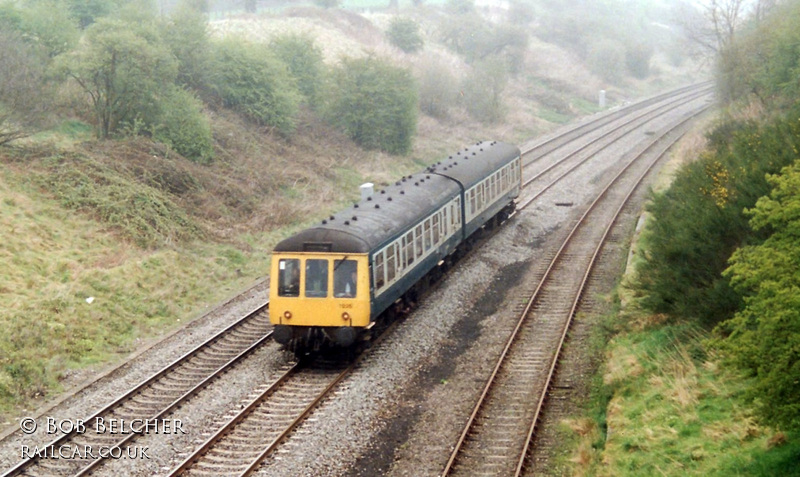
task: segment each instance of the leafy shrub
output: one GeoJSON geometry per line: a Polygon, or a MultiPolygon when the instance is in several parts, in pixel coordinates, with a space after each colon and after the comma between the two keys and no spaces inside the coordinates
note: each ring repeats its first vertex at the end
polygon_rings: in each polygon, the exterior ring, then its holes
{"type": "Polygon", "coordinates": [[[447,117],[451,107],[455,105],[457,101],[458,81],[448,68],[433,58],[428,58],[422,62],[418,75],[419,91],[419,99],[420,109],[425,113],[431,116],[439,118],[443,118],[447,117]]]}
{"type": "Polygon", "coordinates": [[[79,22],[80,28],[85,29],[93,23],[99,18],[107,15],[120,3],[115,0],[66,0],[66,5],[71,16],[79,22]]]}
{"type": "Polygon", "coordinates": [[[413,19],[396,17],[393,18],[387,31],[386,35],[390,43],[396,47],[407,53],[415,53],[423,48],[424,43],[419,30],[419,26],[413,19]]]}
{"type": "Polygon", "coordinates": [[[314,0],[314,3],[319,7],[328,9],[329,8],[336,8],[340,5],[341,1],[342,0],[314,0]]]}
{"type": "Polygon", "coordinates": [[[719,339],[716,343],[730,360],[756,378],[748,392],[754,400],[761,415],[770,423],[785,428],[800,429],[800,292],[800,205],[800,161],[785,169],[780,176],[769,176],[768,181],[775,187],[769,196],[760,198],[753,209],[747,210],[753,230],[768,230],[772,232],[762,244],[746,246],[736,251],[731,259],[731,266],[724,272],[731,280],[731,285],[745,296],[745,305],[734,318],[720,325],[717,330],[719,339]]]}
{"type": "Polygon", "coordinates": [[[313,108],[319,99],[324,70],[324,66],[322,50],[317,46],[312,38],[306,35],[292,34],[284,34],[273,39],[270,44],[271,51],[288,66],[289,71],[296,80],[298,88],[305,98],[307,103],[313,108]]]}
{"type": "Polygon", "coordinates": [[[201,11],[199,6],[193,6],[183,3],[170,16],[169,20],[162,24],[162,36],[165,43],[178,61],[178,73],[177,80],[179,84],[195,88],[205,87],[206,74],[208,65],[209,45],[206,14],[201,11]]]}
{"type": "Polygon", "coordinates": [[[754,206],[758,198],[768,193],[770,188],[765,178],[766,174],[775,173],[795,159],[794,150],[800,149],[800,124],[797,120],[785,119],[766,126],[747,124],[724,125],[711,136],[712,149],[697,160],[682,167],[668,191],[655,196],[648,208],[652,215],[644,237],[647,252],[637,267],[638,278],[637,291],[645,308],[653,312],[696,319],[707,325],[729,318],[741,305],[741,295],[731,288],[728,277],[722,275],[734,250],[742,244],[756,242],[765,238],[763,233],[754,233],[749,227],[745,210],[754,206]]]}
{"type": "Polygon", "coordinates": [[[295,119],[300,99],[300,94],[286,65],[273,55],[267,46],[251,44],[235,39],[226,39],[214,44],[212,48],[212,58],[210,62],[209,83],[212,89],[225,103],[259,124],[273,127],[283,134],[290,134],[295,129],[295,119]]]}
{"type": "Polygon", "coordinates": [[[463,94],[462,100],[465,107],[472,117],[484,123],[490,123],[499,121],[504,117],[505,109],[502,100],[502,95],[507,83],[507,77],[503,63],[497,59],[490,59],[474,65],[471,73],[464,79],[461,90],[463,94]]]}
{"type": "Polygon", "coordinates": [[[329,122],[345,131],[348,136],[365,148],[383,150],[393,154],[405,154],[410,150],[417,120],[417,89],[409,71],[392,65],[389,61],[371,57],[356,59],[344,59],[339,67],[333,71],[324,114],[329,122]]]}
{"type": "Polygon", "coordinates": [[[587,62],[591,70],[606,81],[611,82],[619,82],[622,78],[622,72],[625,71],[625,50],[623,45],[615,40],[604,40],[596,43],[590,48],[587,62]]]}
{"type": "Polygon", "coordinates": [[[523,27],[510,24],[494,25],[476,13],[461,14],[454,20],[449,18],[441,25],[442,39],[446,46],[456,53],[462,56],[469,63],[483,61],[493,57],[502,57],[507,64],[506,72],[517,73],[521,67],[528,41],[528,35],[523,27]]]}
{"type": "Polygon", "coordinates": [[[77,50],[58,59],[58,69],[64,74],[74,79],[91,101],[96,116],[98,136],[107,138],[122,126],[140,123],[155,124],[160,111],[159,103],[161,92],[165,85],[173,84],[177,74],[177,66],[173,57],[160,40],[155,29],[143,24],[134,24],[117,20],[101,19],[87,29],[85,39],[77,50]]]}
{"type": "Polygon", "coordinates": [[[119,229],[123,234],[143,247],[151,247],[166,243],[184,240],[198,236],[200,232],[199,227],[161,190],[135,182],[92,159],[80,156],[54,158],[51,171],[39,179],[40,183],[55,195],[64,207],[89,213],[106,223],[119,229]]]}
{"type": "Polygon", "coordinates": [[[167,89],[167,93],[162,100],[158,124],[154,128],[154,139],[169,145],[182,155],[196,162],[207,164],[211,162],[214,154],[213,141],[210,125],[202,110],[203,104],[192,93],[181,88],[173,86],[167,89]]]}
{"type": "Polygon", "coordinates": [[[56,0],[44,0],[40,2],[32,2],[21,11],[22,17],[22,22],[20,26],[26,38],[31,42],[44,48],[52,58],[67,51],[77,44],[80,34],[77,22],[70,15],[64,3],[56,0]]]}
{"type": "Polygon", "coordinates": [[[33,131],[33,126],[37,124],[47,109],[49,92],[45,82],[45,70],[41,57],[31,45],[26,44],[20,35],[13,31],[0,30],[0,99],[0,145],[28,135],[33,131]]]}
{"type": "Polygon", "coordinates": [[[625,59],[627,71],[636,78],[640,79],[644,79],[648,77],[650,73],[650,61],[654,51],[652,46],[639,43],[628,45],[625,51],[625,59]]]}

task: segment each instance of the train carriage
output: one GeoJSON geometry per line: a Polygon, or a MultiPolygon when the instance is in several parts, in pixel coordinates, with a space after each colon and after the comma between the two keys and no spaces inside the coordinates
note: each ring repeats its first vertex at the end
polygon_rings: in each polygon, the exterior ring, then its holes
{"type": "Polygon", "coordinates": [[[270,318],[275,327],[274,338],[280,343],[303,349],[328,341],[341,346],[349,346],[389,308],[402,302],[415,284],[452,254],[486,223],[510,212],[520,189],[521,169],[519,149],[509,144],[494,142],[482,142],[462,150],[422,172],[408,176],[314,226],[280,242],[273,251],[270,292],[270,318]]]}

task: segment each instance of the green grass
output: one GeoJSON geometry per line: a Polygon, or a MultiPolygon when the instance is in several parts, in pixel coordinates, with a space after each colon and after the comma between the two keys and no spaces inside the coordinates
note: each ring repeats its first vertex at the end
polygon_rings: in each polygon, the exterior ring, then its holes
{"type": "Polygon", "coordinates": [[[210,306],[268,273],[268,251],[279,233],[255,241],[248,252],[229,245],[189,241],[153,250],[139,247],[120,229],[64,207],[26,174],[4,167],[0,176],[0,226],[4,230],[0,251],[0,327],[4,330],[0,338],[0,412],[7,412],[34,399],[52,395],[62,388],[61,381],[68,370],[105,363],[133,351],[145,340],[158,335],[205,311],[210,306]]]}
{"type": "Polygon", "coordinates": [[[566,124],[575,118],[573,115],[565,114],[549,109],[545,108],[541,108],[538,112],[538,116],[542,119],[555,124],[566,124]]]}
{"type": "Polygon", "coordinates": [[[757,422],[743,393],[748,384],[748,378],[722,366],[706,354],[703,345],[707,334],[693,325],[650,322],[645,317],[637,317],[607,345],[604,369],[596,376],[586,410],[568,423],[573,433],[566,432],[570,452],[556,464],[580,475],[615,476],[665,475],[729,476],[798,475],[795,465],[800,454],[800,442],[795,435],[781,440],[782,434],[757,422]]]}

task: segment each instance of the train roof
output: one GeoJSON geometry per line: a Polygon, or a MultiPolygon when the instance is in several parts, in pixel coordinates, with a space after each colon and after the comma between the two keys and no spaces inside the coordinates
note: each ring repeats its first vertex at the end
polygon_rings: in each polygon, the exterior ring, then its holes
{"type": "Polygon", "coordinates": [[[377,249],[395,238],[448,202],[460,193],[461,185],[468,188],[515,158],[519,156],[519,149],[509,144],[494,142],[481,142],[460,151],[421,172],[404,177],[393,184],[365,199],[323,220],[318,224],[300,232],[278,243],[274,252],[303,252],[368,253],[377,249]]]}
{"type": "Polygon", "coordinates": [[[458,181],[467,189],[484,179],[489,175],[514,159],[520,156],[520,149],[510,143],[483,141],[457,151],[446,159],[429,167],[426,171],[446,176],[458,181]]]}

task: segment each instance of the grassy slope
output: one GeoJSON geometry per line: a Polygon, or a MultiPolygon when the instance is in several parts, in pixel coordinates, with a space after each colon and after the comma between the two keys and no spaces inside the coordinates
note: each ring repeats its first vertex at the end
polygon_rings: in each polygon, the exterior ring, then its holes
{"type": "MultiPolygon", "coordinates": [[[[555,126],[542,118],[551,110],[540,102],[543,98],[572,109],[572,114],[590,113],[594,87],[598,82],[568,54],[555,47],[534,41],[527,61],[548,67],[524,73],[507,88],[508,119],[502,124],[480,125],[457,110],[446,122],[421,116],[413,153],[405,158],[363,151],[307,114],[301,119],[298,133],[290,140],[274,137],[223,110],[210,111],[218,155],[211,167],[197,166],[145,140],[94,142],[86,125],[72,120],[13,149],[0,150],[0,327],[0,425],[9,425],[22,406],[33,407],[162,334],[203,312],[207,306],[265,275],[272,246],[280,238],[355,199],[359,182],[371,181],[380,186],[436,160],[452,150],[479,139],[496,139],[520,142],[555,126]]],[[[362,42],[366,50],[375,48],[374,33],[365,32],[349,14],[329,21],[315,17],[300,25],[314,24],[327,38],[346,37],[349,42],[362,42]]],[[[648,92],[663,85],[660,77],[651,82],[632,85],[631,91],[648,92]]],[[[254,30],[268,31],[271,19],[258,18],[254,30]]],[[[378,52],[396,55],[385,45],[378,45],[378,52]]],[[[246,21],[235,28],[254,27],[246,21]]]]}
{"type": "MultiPolygon", "coordinates": [[[[628,298],[623,285],[615,298],[620,305],[617,313],[603,318],[603,326],[597,327],[596,348],[594,352],[606,356],[595,377],[592,395],[587,397],[585,406],[563,423],[562,435],[565,443],[560,458],[552,466],[556,475],[627,476],[657,475],[666,476],[798,476],[800,469],[796,464],[800,452],[800,436],[788,436],[778,430],[762,426],[752,417],[750,404],[742,397],[748,380],[739,373],[720,365],[714,356],[707,355],[704,345],[708,332],[684,323],[664,324],[663,317],[645,315],[628,298]]],[[[672,174],[681,162],[696,156],[704,145],[699,130],[680,143],[673,159],[662,172],[655,189],[667,187],[672,174]]],[[[623,283],[635,279],[630,263],[623,283]]],[[[636,243],[632,261],[641,253],[636,243]]]]}

